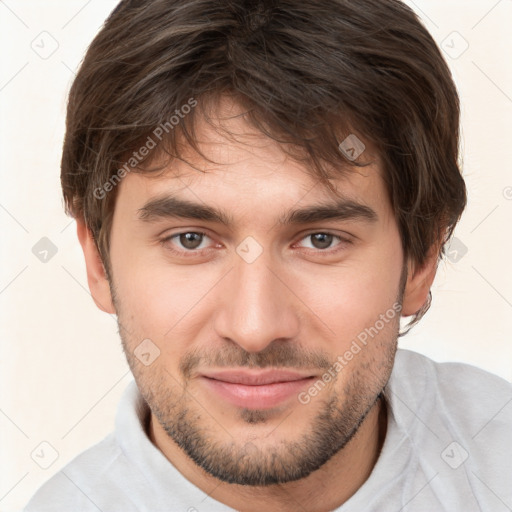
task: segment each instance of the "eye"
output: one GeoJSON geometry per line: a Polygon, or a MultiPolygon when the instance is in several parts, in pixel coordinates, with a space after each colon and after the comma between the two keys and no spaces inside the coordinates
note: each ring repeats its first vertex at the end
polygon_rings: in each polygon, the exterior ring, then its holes
{"type": "MultiPolygon", "coordinates": [[[[208,240],[212,239],[204,232],[187,231],[171,235],[161,240],[161,244],[165,246],[167,250],[178,255],[188,254],[189,256],[198,255],[203,251],[212,247],[208,245],[208,240]]],[[[352,244],[352,240],[327,232],[314,232],[308,234],[300,240],[302,242],[310,239],[310,245],[303,245],[304,248],[313,250],[315,252],[335,253],[339,250],[343,250],[347,245],[352,244]],[[333,244],[337,239],[338,243],[334,245],[333,244]]]]}
{"type": "Polygon", "coordinates": [[[311,233],[305,236],[302,240],[311,240],[311,247],[306,247],[323,251],[332,247],[332,242],[336,239],[340,242],[333,247],[344,246],[353,242],[345,238],[326,232],[314,232],[316,233],[311,233]]]}
{"type": "Polygon", "coordinates": [[[176,243],[172,245],[178,245],[178,249],[171,248],[172,251],[185,252],[190,252],[203,249],[202,244],[204,242],[205,238],[209,238],[205,233],[201,232],[193,232],[189,231],[175,234],[165,238],[160,242],[163,244],[171,244],[174,239],[176,239],[176,243]]]}

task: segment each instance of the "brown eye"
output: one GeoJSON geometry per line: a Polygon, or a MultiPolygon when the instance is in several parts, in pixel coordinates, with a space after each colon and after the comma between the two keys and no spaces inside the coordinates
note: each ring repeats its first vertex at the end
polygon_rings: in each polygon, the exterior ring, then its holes
{"type": "Polygon", "coordinates": [[[188,232],[187,233],[183,233],[179,235],[179,240],[183,247],[187,249],[192,249],[190,250],[196,249],[200,246],[204,236],[204,233],[188,232]]]}
{"type": "Polygon", "coordinates": [[[329,255],[339,251],[345,250],[350,245],[353,243],[348,236],[344,237],[328,232],[312,232],[303,237],[300,243],[301,246],[306,249],[313,250],[319,254],[329,255]]]}
{"type": "Polygon", "coordinates": [[[318,249],[325,249],[330,247],[333,241],[334,237],[333,235],[326,233],[316,233],[309,236],[312,241],[313,246],[318,249]]]}
{"type": "Polygon", "coordinates": [[[319,232],[315,233],[311,233],[307,235],[302,239],[305,241],[309,241],[311,245],[306,245],[307,248],[323,250],[333,247],[333,242],[335,239],[342,240],[340,237],[326,232],[319,232]]]}
{"type": "Polygon", "coordinates": [[[182,232],[168,236],[161,241],[161,244],[165,246],[169,250],[176,253],[190,253],[199,252],[208,247],[205,247],[205,239],[210,239],[204,232],[182,232]]]}

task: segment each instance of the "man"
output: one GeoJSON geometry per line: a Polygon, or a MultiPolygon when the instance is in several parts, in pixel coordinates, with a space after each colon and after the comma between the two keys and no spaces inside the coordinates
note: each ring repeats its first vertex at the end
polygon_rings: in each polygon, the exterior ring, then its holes
{"type": "Polygon", "coordinates": [[[62,183],[67,210],[75,217],[92,296],[99,309],[117,315],[124,350],[135,379],[120,402],[115,432],[76,458],[37,492],[24,511],[333,511],[512,511],[512,384],[463,363],[436,363],[417,353],[396,349],[401,317],[412,317],[406,329],[418,321],[430,305],[430,288],[445,246],[466,204],[466,193],[458,162],[459,101],[451,75],[434,41],[411,10],[396,0],[235,1],[220,0],[125,0],[115,9],[89,49],[70,93],[62,167],[62,183]]]}

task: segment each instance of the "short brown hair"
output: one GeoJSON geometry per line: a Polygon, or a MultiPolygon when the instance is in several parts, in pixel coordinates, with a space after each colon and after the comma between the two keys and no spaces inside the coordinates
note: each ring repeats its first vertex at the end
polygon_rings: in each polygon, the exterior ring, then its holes
{"type": "Polygon", "coordinates": [[[150,172],[148,165],[163,149],[172,157],[180,157],[180,140],[198,151],[194,133],[195,118],[223,95],[232,95],[247,111],[251,124],[280,143],[291,156],[305,163],[313,175],[330,188],[333,167],[339,174],[362,164],[349,158],[338,146],[351,133],[373,145],[381,156],[385,181],[401,235],[404,254],[420,267],[425,262],[429,249],[439,246],[439,257],[466,205],[466,190],[459,166],[459,98],[449,69],[437,45],[413,11],[397,0],[123,0],[114,10],[88,50],[70,92],[61,173],[61,178],[67,213],[84,220],[93,235],[108,274],[109,266],[109,241],[116,194],[115,186],[102,198],[95,192],[118,176],[130,155],[160,126],[167,126],[165,135],[148,157],[129,166],[136,172],[150,172]],[[202,107],[180,117],[180,122],[171,128],[168,121],[193,99],[202,107]]]}

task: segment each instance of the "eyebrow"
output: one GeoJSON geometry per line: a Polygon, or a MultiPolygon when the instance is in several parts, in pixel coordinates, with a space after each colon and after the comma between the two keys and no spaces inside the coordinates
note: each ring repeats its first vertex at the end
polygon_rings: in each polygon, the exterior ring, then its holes
{"type": "MultiPolygon", "coordinates": [[[[234,218],[227,213],[214,207],[171,196],[164,196],[149,200],[143,207],[138,210],[138,217],[141,221],[150,223],[171,218],[192,219],[217,223],[229,226],[234,224],[234,218]]],[[[278,224],[287,225],[305,224],[330,220],[361,220],[371,222],[377,221],[378,215],[373,209],[350,199],[341,199],[332,203],[313,205],[300,209],[292,210],[278,220],[278,224]]]]}

